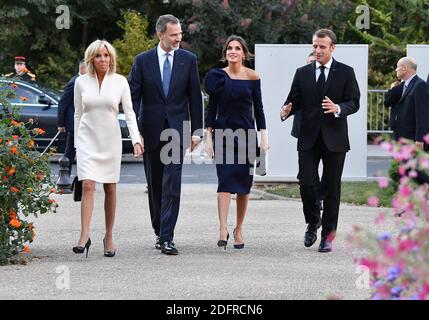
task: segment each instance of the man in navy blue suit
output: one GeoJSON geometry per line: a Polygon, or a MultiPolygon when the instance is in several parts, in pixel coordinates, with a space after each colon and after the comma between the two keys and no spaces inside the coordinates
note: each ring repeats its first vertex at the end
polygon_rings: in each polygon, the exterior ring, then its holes
{"type": "Polygon", "coordinates": [[[84,60],[81,60],[79,64],[79,74],[70,79],[64,88],[64,92],[58,104],[57,117],[57,123],[58,129],[67,134],[66,135],[66,143],[64,155],[66,157],[69,159],[69,175],[71,174],[72,166],[76,154],[75,150],[74,141],[74,114],[75,110],[74,103],[74,87],[75,81],[77,77],[86,73],[87,72],[86,67],[84,60]]]}
{"type": "Polygon", "coordinates": [[[178,251],[174,241],[174,229],[177,221],[180,203],[182,166],[184,153],[187,147],[191,144],[191,151],[198,145],[202,137],[202,100],[198,70],[197,57],[192,53],[179,48],[182,37],[180,21],[174,16],[168,14],[159,17],[156,26],[156,30],[159,43],[156,47],[138,55],[133,64],[129,79],[134,111],[138,117],[139,129],[144,141],[144,165],[148,186],[149,204],[152,224],[156,237],[155,248],[160,249],[163,254],[176,255],[178,251]]]}
{"type": "Polygon", "coordinates": [[[417,64],[414,58],[408,57],[403,57],[398,61],[396,71],[397,77],[404,82],[402,95],[397,103],[397,112],[394,119],[395,128],[394,133],[395,139],[404,138],[415,141],[417,147],[421,149],[425,148],[427,150],[427,145],[425,146],[423,137],[429,133],[429,108],[428,104],[429,98],[429,89],[427,83],[416,75],[417,64]]]}

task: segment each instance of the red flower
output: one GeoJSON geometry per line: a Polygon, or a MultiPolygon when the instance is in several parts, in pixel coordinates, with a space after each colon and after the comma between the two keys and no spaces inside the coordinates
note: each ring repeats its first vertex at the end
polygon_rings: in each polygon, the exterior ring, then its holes
{"type": "Polygon", "coordinates": [[[24,246],[23,248],[23,252],[26,253],[31,253],[31,249],[27,246],[24,246]]]}
{"type": "Polygon", "coordinates": [[[9,223],[9,225],[13,227],[14,228],[19,228],[21,226],[21,222],[17,219],[12,219],[9,223]]]}
{"type": "Polygon", "coordinates": [[[10,190],[15,193],[18,193],[19,191],[19,189],[15,187],[11,187],[10,190]]]}
{"type": "Polygon", "coordinates": [[[33,129],[37,132],[36,133],[41,135],[45,134],[45,131],[43,129],[39,128],[37,128],[33,129]]]}
{"type": "Polygon", "coordinates": [[[17,215],[15,211],[13,209],[9,209],[9,220],[12,220],[17,219],[17,215]]]}
{"type": "Polygon", "coordinates": [[[11,176],[15,173],[16,170],[15,167],[12,168],[8,170],[8,175],[11,176]]]}
{"type": "Polygon", "coordinates": [[[15,146],[10,149],[10,153],[14,154],[18,154],[17,146],[16,148],[15,146]]]}

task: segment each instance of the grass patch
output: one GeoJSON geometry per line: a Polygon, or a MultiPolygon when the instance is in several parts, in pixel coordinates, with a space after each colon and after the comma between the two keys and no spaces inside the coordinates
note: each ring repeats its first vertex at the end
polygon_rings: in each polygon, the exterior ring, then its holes
{"type": "MultiPolygon", "coordinates": [[[[342,182],[341,198],[341,202],[359,205],[366,205],[368,197],[375,195],[379,198],[379,207],[391,207],[391,203],[393,196],[395,193],[394,189],[391,187],[384,189],[380,189],[377,182],[342,182]]],[[[299,183],[288,183],[275,187],[266,189],[267,192],[278,195],[290,198],[296,198],[300,199],[299,183]]]]}

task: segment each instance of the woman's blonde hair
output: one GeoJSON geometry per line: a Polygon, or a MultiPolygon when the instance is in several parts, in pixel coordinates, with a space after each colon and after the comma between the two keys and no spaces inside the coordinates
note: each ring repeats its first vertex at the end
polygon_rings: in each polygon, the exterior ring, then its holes
{"type": "Polygon", "coordinates": [[[95,76],[95,72],[94,61],[96,55],[100,53],[104,46],[108,52],[110,56],[110,63],[108,73],[116,73],[116,51],[112,45],[108,41],[104,40],[96,40],[91,43],[88,47],[85,52],[85,63],[87,67],[88,73],[93,76],[95,76]]]}

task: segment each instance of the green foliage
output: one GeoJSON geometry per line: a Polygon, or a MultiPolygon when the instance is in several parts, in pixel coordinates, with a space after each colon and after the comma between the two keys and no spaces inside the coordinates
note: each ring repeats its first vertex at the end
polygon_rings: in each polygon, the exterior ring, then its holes
{"type": "Polygon", "coordinates": [[[400,180],[399,168],[400,164],[399,161],[393,160],[392,160],[388,171],[388,175],[391,181],[391,185],[395,192],[399,189],[398,188],[400,180]]]}
{"type": "MultiPolygon", "coordinates": [[[[392,203],[392,197],[396,191],[392,185],[385,189],[380,189],[377,182],[343,182],[341,186],[341,202],[359,205],[366,205],[368,201],[368,197],[375,194],[379,199],[379,205],[385,207],[391,207],[392,203]]],[[[272,188],[266,190],[267,192],[290,198],[300,198],[299,183],[289,183],[287,184],[272,188]]]]}
{"type": "Polygon", "coordinates": [[[0,265],[8,262],[10,258],[22,251],[29,252],[28,244],[34,240],[34,225],[26,219],[30,217],[36,217],[41,214],[56,210],[57,205],[54,200],[49,199],[49,195],[54,192],[48,154],[41,156],[35,147],[33,138],[45,132],[39,128],[32,128],[32,121],[25,123],[19,121],[19,107],[13,107],[7,101],[15,96],[13,89],[17,86],[12,84],[11,89],[0,86],[0,178],[1,182],[0,187],[0,265]]]}
{"type": "Polygon", "coordinates": [[[156,37],[152,38],[148,36],[148,21],[146,17],[141,16],[141,14],[135,11],[127,11],[123,13],[123,21],[116,22],[118,25],[124,32],[123,38],[115,40],[113,44],[117,52],[118,57],[117,62],[117,72],[125,76],[129,74],[133,62],[136,55],[153,47],[157,44],[158,40],[156,37]]]}

